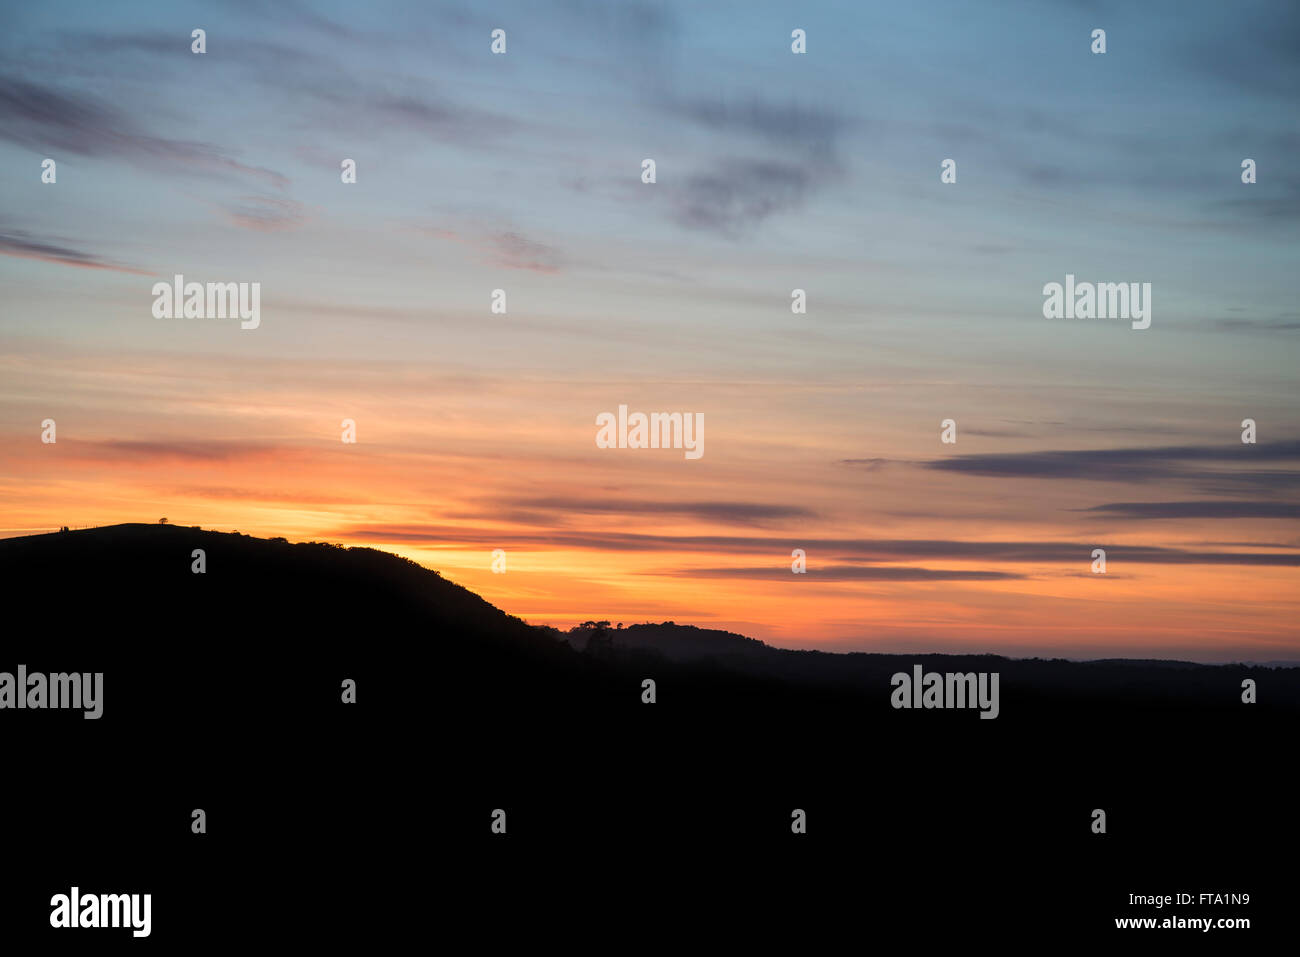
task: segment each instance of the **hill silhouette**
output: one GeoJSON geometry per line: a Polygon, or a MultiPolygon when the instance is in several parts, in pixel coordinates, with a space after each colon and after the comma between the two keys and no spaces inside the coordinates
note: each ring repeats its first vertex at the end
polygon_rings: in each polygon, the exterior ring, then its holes
{"type": "Polygon", "coordinates": [[[126,524],[0,540],[0,570],[12,594],[32,596],[12,609],[19,622],[29,610],[33,627],[56,625],[74,645],[78,635],[96,635],[117,619],[131,619],[144,643],[119,649],[128,654],[150,650],[155,633],[170,627],[188,642],[256,643],[258,655],[268,662],[308,650],[323,660],[368,661],[380,644],[394,652],[403,647],[457,671],[456,687],[443,690],[465,706],[499,697],[506,709],[555,704],[556,693],[540,679],[563,681],[566,707],[623,697],[646,676],[658,680],[666,697],[709,710],[730,709],[729,695],[754,706],[768,693],[774,708],[793,696],[815,692],[819,707],[838,694],[855,701],[855,709],[889,713],[890,676],[920,663],[927,672],[1000,672],[1003,724],[1091,707],[1110,712],[1158,708],[1224,714],[1241,712],[1240,683],[1247,676],[1265,684],[1255,711],[1300,709],[1300,669],[1116,659],[1087,662],[980,655],[840,653],[779,649],[743,635],[670,622],[601,629],[609,638],[601,654],[589,646],[595,622],[563,632],[528,624],[413,561],[375,549],[259,538],[174,525],[126,524]],[[192,573],[193,549],[205,551],[206,573],[192,573]]]}
{"type": "MultiPolygon", "coordinates": [[[[566,632],[527,624],[427,568],[378,550],[261,539],[182,526],[141,523],[0,540],[7,632],[0,670],[103,671],[105,717],[5,712],[9,762],[45,783],[18,853],[33,852],[85,812],[83,781],[115,781],[131,770],[135,786],[96,791],[95,812],[110,821],[76,851],[152,874],[165,864],[202,882],[202,867],[231,868],[269,901],[297,892],[297,906],[310,907],[309,887],[288,893],[271,872],[250,871],[273,827],[279,851],[320,869],[351,861],[356,899],[381,910],[388,899],[363,877],[412,840],[412,821],[433,822],[437,859],[471,886],[491,887],[507,872],[533,893],[558,881],[571,890],[613,861],[645,860],[644,895],[672,886],[711,893],[705,877],[671,865],[709,848],[739,874],[749,862],[780,860],[823,900],[854,906],[830,875],[850,860],[889,862],[897,895],[876,906],[906,907],[916,881],[948,900],[979,902],[970,867],[1005,868],[1026,912],[1060,913],[1063,899],[1091,900],[1100,915],[1127,892],[1145,886],[1236,888],[1255,881],[1289,814],[1281,775],[1298,723],[1300,669],[1155,661],[1020,660],[990,655],[894,655],[782,650],[740,635],[668,622],[618,628],[594,622],[566,632]],[[974,710],[893,709],[890,676],[919,664],[926,671],[1000,673],[1000,714],[983,721],[974,710]],[[226,832],[204,859],[175,848],[168,814],[210,804],[226,832]],[[1100,845],[1087,828],[1092,808],[1106,807],[1113,830],[1100,845]],[[493,840],[486,814],[508,807],[511,844],[493,840]],[[810,843],[790,845],[793,808],[808,810],[810,843]],[[1241,703],[1242,679],[1258,682],[1259,704],[1241,703]],[[343,679],[357,681],[357,705],[339,703],[343,679]],[[205,550],[206,573],[192,573],[193,549],[205,550]],[[656,703],[643,703],[644,680],[656,682],[656,703]],[[1045,871],[1059,876],[1049,889],[1033,878],[1045,871]],[[957,849],[957,870],[935,869],[957,849]]],[[[34,898],[63,880],[64,869],[29,883],[34,898]]]]}

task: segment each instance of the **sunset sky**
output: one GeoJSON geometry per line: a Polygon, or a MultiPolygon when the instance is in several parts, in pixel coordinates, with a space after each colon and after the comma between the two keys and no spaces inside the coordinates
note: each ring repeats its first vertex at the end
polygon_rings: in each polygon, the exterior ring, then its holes
{"type": "Polygon", "coordinates": [[[733,630],[787,647],[896,651],[988,651],[1016,655],[1300,661],[1300,309],[1296,304],[1300,202],[1300,7],[1290,3],[773,3],[541,2],[312,4],[5,4],[0,27],[0,536],[168,517],[171,523],[376,547],[409,556],[533,623],[667,620],[733,630]],[[1152,283],[1152,327],[1134,332],[1125,320],[1045,320],[1042,287],[1071,273],[1081,281],[1152,283]],[[704,413],[704,454],[596,447],[596,415],[618,409],[704,413]],[[261,283],[261,322],[153,317],[151,286],[179,273],[193,281],[261,283]],[[791,314],[792,289],[807,290],[808,314],[791,314]],[[491,55],[492,29],[507,31],[508,53],[491,55]],[[806,29],[808,53],[791,54],[792,29],[806,29]],[[508,293],[507,315],[488,311],[495,288],[508,293]],[[357,184],[340,183],[342,159],[357,161],[357,184]],[[207,30],[207,53],[190,53],[192,29],[207,30]],[[1107,549],[1107,574],[1090,572],[1095,547],[1107,549]],[[807,551],[807,575],[791,574],[794,548],[807,551]],[[939,182],[943,159],[957,161],[957,183],[939,182]],[[41,183],[43,158],[57,161],[57,184],[41,183]],[[57,444],[41,443],[43,419],[57,420],[57,444]],[[1245,157],[1257,161],[1258,183],[1240,182],[1245,157]],[[641,183],[642,159],[657,161],[657,183],[641,183]],[[1258,422],[1258,444],[1240,441],[1246,417],[1258,422]],[[1107,30],[1107,53],[1089,52],[1096,27],[1107,30]],[[939,442],[946,418],[957,420],[957,444],[939,442]],[[507,573],[490,572],[495,548],[507,550],[507,573]],[[345,418],[357,422],[357,444],[340,441],[345,418]]]}

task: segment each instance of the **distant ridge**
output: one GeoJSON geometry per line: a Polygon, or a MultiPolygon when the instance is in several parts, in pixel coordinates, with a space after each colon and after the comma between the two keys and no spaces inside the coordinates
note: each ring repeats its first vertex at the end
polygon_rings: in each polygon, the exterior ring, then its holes
{"type": "Polygon", "coordinates": [[[123,625],[139,642],[174,641],[177,634],[190,643],[257,642],[267,655],[306,648],[348,656],[359,646],[409,656],[415,648],[441,671],[459,676],[446,694],[545,694],[531,686],[550,670],[575,683],[574,696],[620,687],[636,675],[689,673],[702,700],[712,700],[726,682],[759,681],[795,692],[801,688],[834,689],[887,710],[891,675],[918,664],[939,672],[999,671],[1004,693],[1027,709],[1054,710],[1080,698],[1103,698],[1108,706],[1241,708],[1239,687],[1244,676],[1272,675],[1257,707],[1300,710],[1300,668],[1293,665],[1200,664],[1182,661],[1111,659],[1081,662],[1046,658],[1016,659],[990,654],[891,654],[780,649],[737,633],[666,622],[616,627],[593,621],[567,631],[529,624],[413,561],[372,548],[267,539],[184,526],[140,523],[0,539],[0,572],[12,595],[34,595],[33,603],[13,602],[21,626],[23,612],[31,613],[30,628],[89,639],[123,625]],[[192,550],[206,550],[206,574],[191,572],[192,550]]]}

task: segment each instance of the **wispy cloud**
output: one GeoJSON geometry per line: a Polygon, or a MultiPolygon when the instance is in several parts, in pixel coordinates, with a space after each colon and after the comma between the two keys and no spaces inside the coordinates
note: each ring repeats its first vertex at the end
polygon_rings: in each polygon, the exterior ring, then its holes
{"type": "Polygon", "coordinates": [[[1028,577],[1022,574],[992,571],[936,569],[907,566],[878,566],[870,567],[833,565],[809,567],[806,578],[794,577],[788,567],[760,568],[741,567],[729,568],[702,568],[686,567],[647,572],[646,574],[686,578],[693,577],[756,580],[770,580],[789,581],[796,587],[804,582],[895,581],[981,581],[1022,580],[1028,577]]]}
{"type": "Polygon", "coordinates": [[[740,132],[801,151],[826,154],[849,124],[845,115],[822,108],[802,106],[796,103],[777,105],[756,97],[739,100],[716,98],[674,99],[665,104],[666,109],[711,130],[725,132],[740,132]]]}
{"type": "Polygon", "coordinates": [[[1099,545],[1105,547],[1109,562],[1121,564],[1300,566],[1300,553],[1227,552],[1113,544],[1105,542],[1036,542],[905,539],[841,539],[705,535],[663,535],[634,533],[540,530],[507,531],[443,525],[358,526],[332,531],[331,535],[356,541],[399,542],[448,546],[493,541],[505,545],[611,551],[710,551],[739,554],[766,554],[774,556],[774,567],[783,563],[788,572],[788,557],[793,546],[826,555],[835,563],[861,564],[927,560],[975,561],[988,563],[1053,564],[1077,564],[1091,562],[1091,550],[1099,545]]]}
{"type": "Polygon", "coordinates": [[[560,272],[565,259],[557,247],[526,237],[514,229],[501,229],[473,230],[465,225],[454,228],[430,227],[416,227],[421,233],[465,245],[476,251],[484,261],[502,268],[553,274],[560,272]]]}
{"type": "Polygon", "coordinates": [[[1187,501],[1178,502],[1111,503],[1092,507],[1081,511],[1107,514],[1139,519],[1183,519],[1300,518],[1300,504],[1270,501],[1187,501]]]}
{"type": "Polygon", "coordinates": [[[302,225],[306,220],[303,204],[292,199],[263,196],[248,196],[224,205],[223,210],[230,221],[240,227],[262,232],[273,232],[289,230],[302,225]]]}
{"type": "Polygon", "coordinates": [[[722,502],[655,502],[636,500],[598,501],[556,497],[523,500],[511,503],[542,512],[563,512],[597,514],[654,515],[674,515],[718,523],[754,526],[784,520],[813,518],[817,513],[802,507],[789,505],[722,502]]]}
{"type": "Polygon", "coordinates": [[[837,168],[820,160],[790,161],[767,159],[737,159],[723,161],[708,171],[689,176],[680,190],[673,193],[673,220],[687,229],[709,232],[737,240],[746,235],[771,216],[799,208],[813,190],[838,177],[837,168]]]}
{"type": "Polygon", "coordinates": [[[0,75],[0,138],[44,152],[64,151],[81,156],[113,156],[154,167],[168,167],[182,171],[213,175],[237,175],[257,178],[280,188],[288,184],[287,178],[274,171],[241,163],[222,148],[209,143],[177,140],[148,134],[127,114],[90,95],[57,90],[48,85],[0,75]]]}
{"type": "Polygon", "coordinates": [[[962,455],[922,463],[927,469],[988,477],[1141,482],[1183,482],[1197,484],[1210,491],[1225,488],[1255,491],[1300,488],[1300,469],[1258,469],[1251,466],[1261,463],[1300,463],[1300,440],[1249,445],[1240,443],[1217,446],[1175,446],[1144,448],[1124,448],[962,455]],[[1235,469],[1205,468],[1203,464],[1230,465],[1235,469]]]}
{"type": "Polygon", "coordinates": [[[78,459],[102,462],[127,462],[144,463],[177,462],[209,463],[259,459],[282,459],[289,450],[282,446],[227,440],[190,440],[178,441],[156,440],[123,440],[83,441],[69,440],[61,437],[59,444],[70,456],[78,459]]]}
{"type": "Polygon", "coordinates": [[[152,275],[149,272],[106,260],[100,257],[54,241],[39,239],[22,230],[0,229],[0,255],[29,259],[87,269],[108,270],[139,275],[152,275]]]}

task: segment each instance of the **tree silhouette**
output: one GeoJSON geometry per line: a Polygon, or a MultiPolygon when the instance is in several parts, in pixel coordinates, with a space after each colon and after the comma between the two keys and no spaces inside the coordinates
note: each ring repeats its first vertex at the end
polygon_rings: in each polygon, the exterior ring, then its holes
{"type": "Polygon", "coordinates": [[[614,644],[609,620],[583,622],[580,628],[591,632],[586,645],[585,653],[594,657],[603,658],[608,658],[612,656],[614,644]]]}

